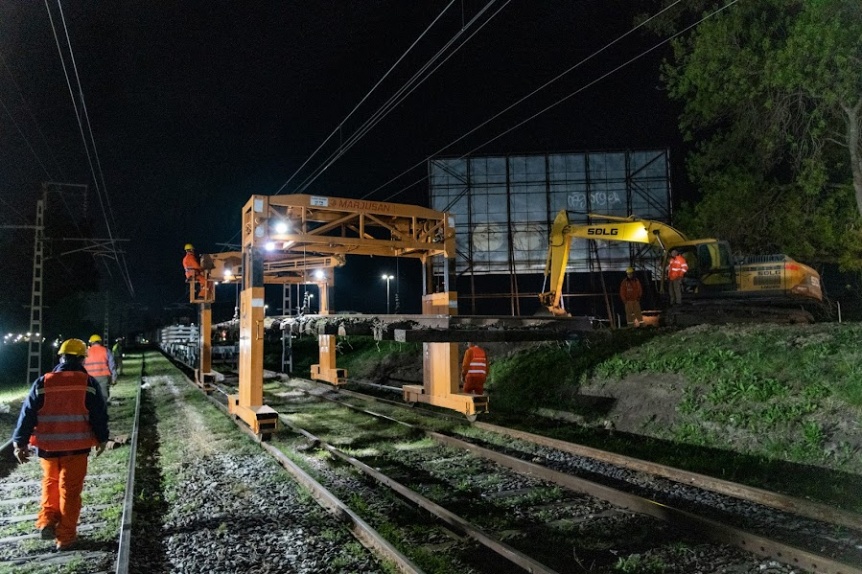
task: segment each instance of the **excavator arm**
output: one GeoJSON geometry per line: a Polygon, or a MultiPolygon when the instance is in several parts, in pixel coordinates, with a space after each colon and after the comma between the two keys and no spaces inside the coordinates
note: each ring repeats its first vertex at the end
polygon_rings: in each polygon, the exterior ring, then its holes
{"type": "Polygon", "coordinates": [[[573,238],[648,244],[664,251],[687,241],[686,237],[679,231],[669,225],[656,221],[640,219],[633,217],[621,217],[589,214],[590,219],[603,219],[608,223],[574,225],[570,223],[567,210],[561,210],[556,216],[551,228],[543,289],[550,289],[539,294],[540,301],[553,315],[560,316],[568,315],[562,305],[562,286],[569,257],[570,245],[573,238]]]}

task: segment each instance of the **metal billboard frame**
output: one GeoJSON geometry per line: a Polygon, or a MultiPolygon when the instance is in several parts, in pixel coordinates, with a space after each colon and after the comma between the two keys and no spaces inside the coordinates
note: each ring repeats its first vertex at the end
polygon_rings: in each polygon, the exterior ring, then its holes
{"type": "MultiPolygon", "coordinates": [[[[469,281],[469,294],[463,293],[460,298],[469,304],[475,315],[477,299],[508,297],[512,315],[520,315],[520,298],[536,295],[523,292],[517,277],[543,273],[550,225],[559,209],[567,209],[573,222],[588,222],[590,213],[623,216],[633,215],[670,223],[672,212],[669,149],[635,150],[432,158],[428,161],[429,205],[433,209],[454,215],[457,242],[456,273],[469,281]],[[484,293],[476,286],[478,276],[508,276],[508,292],[484,293]]],[[[568,268],[570,272],[621,271],[634,262],[641,268],[656,271],[656,260],[648,248],[627,244],[574,240],[568,268]]]]}

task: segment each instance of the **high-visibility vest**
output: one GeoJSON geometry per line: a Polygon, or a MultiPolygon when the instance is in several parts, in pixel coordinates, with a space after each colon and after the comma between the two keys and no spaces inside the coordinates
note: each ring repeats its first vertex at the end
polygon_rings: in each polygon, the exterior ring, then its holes
{"type": "Polygon", "coordinates": [[[484,349],[476,346],[469,347],[465,355],[464,366],[466,369],[466,376],[471,376],[485,378],[487,374],[487,358],[484,349]]]}
{"type": "Polygon", "coordinates": [[[186,278],[190,279],[195,277],[197,273],[201,271],[201,267],[196,256],[192,252],[187,252],[183,259],[183,264],[186,278]]]}
{"type": "Polygon", "coordinates": [[[59,371],[46,374],[43,378],[44,385],[36,393],[44,394],[43,406],[38,410],[36,426],[30,440],[31,444],[46,451],[57,452],[84,450],[97,445],[97,440],[90,424],[86,400],[87,393],[96,393],[95,388],[89,386],[87,373],[79,371],[59,371]]]}
{"type": "Polygon", "coordinates": [[[112,376],[109,360],[107,355],[108,351],[104,345],[93,345],[89,348],[87,357],[83,363],[83,366],[89,375],[93,377],[108,377],[112,376]]]}
{"type": "Polygon", "coordinates": [[[671,259],[668,269],[668,280],[674,280],[682,278],[688,272],[688,265],[684,257],[679,254],[671,259]]]}

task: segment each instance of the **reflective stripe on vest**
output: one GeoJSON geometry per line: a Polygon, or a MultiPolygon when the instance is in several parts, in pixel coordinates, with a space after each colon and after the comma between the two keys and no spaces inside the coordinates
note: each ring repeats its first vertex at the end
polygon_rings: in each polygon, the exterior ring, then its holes
{"type": "Polygon", "coordinates": [[[480,375],[485,376],[487,373],[487,363],[486,356],[483,350],[477,347],[472,347],[470,361],[467,373],[469,375],[480,375]]]}
{"type": "Polygon", "coordinates": [[[44,397],[44,402],[37,414],[37,422],[30,443],[43,450],[56,452],[82,450],[95,446],[97,442],[89,421],[89,413],[86,406],[87,393],[95,394],[95,390],[89,386],[87,373],[79,371],[61,371],[45,374],[43,386],[40,390],[44,397]]]}
{"type": "Polygon", "coordinates": [[[112,375],[110,370],[107,352],[107,348],[102,345],[94,345],[89,348],[88,353],[83,365],[89,375],[93,377],[103,377],[112,375]]]}
{"type": "Polygon", "coordinates": [[[671,259],[668,271],[668,279],[673,280],[683,277],[689,269],[686,260],[682,256],[678,255],[671,259]]]}

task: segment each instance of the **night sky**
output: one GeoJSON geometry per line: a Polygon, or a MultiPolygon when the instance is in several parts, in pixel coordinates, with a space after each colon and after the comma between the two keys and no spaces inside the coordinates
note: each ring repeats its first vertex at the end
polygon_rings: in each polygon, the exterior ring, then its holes
{"type": "MultiPolygon", "coordinates": [[[[116,227],[113,235],[122,238],[135,295],[132,300],[115,265],[105,261],[48,260],[46,304],[97,281],[120,304],[168,318],[170,309],[188,307],[181,265],[183,243],[193,242],[200,252],[222,251],[218,244],[237,240],[240,209],[251,194],[274,194],[449,3],[396,0],[273,2],[95,0],[62,4],[116,227]]],[[[361,198],[630,29],[637,14],[654,11],[658,2],[624,0],[496,0],[486,14],[502,11],[304,193],[361,198]]],[[[93,184],[44,1],[0,1],[0,226],[32,224],[42,181],[93,184]]],[[[659,66],[666,47],[619,71],[537,119],[476,151],[477,155],[671,147],[676,197],[686,192],[681,173],[683,146],[676,128],[676,110],[660,87],[659,66]]],[[[465,154],[544,107],[577,90],[658,42],[660,38],[637,33],[442,154],[452,156],[465,154]]],[[[340,138],[347,138],[488,2],[459,0],[343,126],[340,138]]],[[[16,328],[27,326],[33,231],[0,229],[0,243],[7,257],[0,321],[16,328]]],[[[369,196],[374,199],[427,205],[427,181],[400,192],[425,174],[424,166],[369,196]]],[[[349,284],[378,278],[387,263],[351,262],[337,274],[335,297],[349,284]]],[[[106,236],[94,191],[88,199],[89,224],[95,236],[106,236]]],[[[329,144],[283,191],[289,193],[335,149],[329,144]]],[[[56,28],[65,40],[57,0],[48,0],[56,28]]]]}

